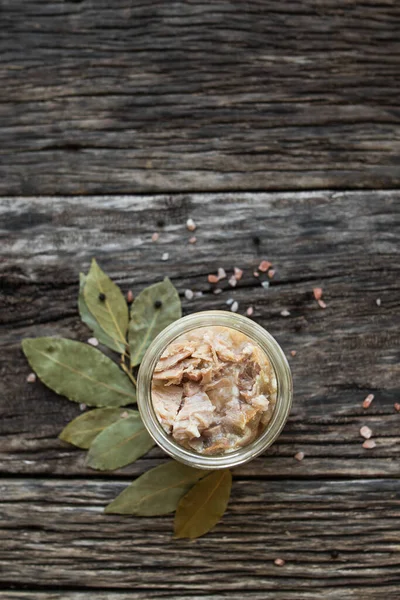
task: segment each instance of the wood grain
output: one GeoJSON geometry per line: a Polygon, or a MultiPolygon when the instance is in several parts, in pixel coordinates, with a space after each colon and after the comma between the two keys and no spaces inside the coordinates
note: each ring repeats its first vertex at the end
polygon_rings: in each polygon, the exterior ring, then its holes
{"type": "Polygon", "coordinates": [[[172,517],[146,519],[102,515],[103,506],[126,485],[116,480],[49,480],[3,479],[0,484],[0,538],[1,582],[31,585],[36,582],[50,591],[56,581],[65,588],[101,590],[137,590],[136,598],[156,597],[181,598],[211,593],[211,598],[235,597],[300,598],[339,598],[339,592],[351,598],[377,598],[371,592],[379,586],[394,600],[396,587],[400,582],[399,536],[400,532],[400,482],[396,480],[316,482],[235,480],[233,496],[222,522],[208,535],[195,541],[176,541],[171,538],[172,517]],[[286,559],[285,567],[278,567],[273,563],[276,557],[286,559]]]}
{"type": "Polygon", "coordinates": [[[400,5],[393,0],[349,2],[345,0],[301,1],[255,0],[251,3],[234,0],[214,0],[211,5],[201,0],[150,3],[127,0],[42,1],[3,0],[1,7],[2,31],[0,38],[0,193],[4,195],[119,193],[143,192],[336,188],[387,188],[399,185],[400,133],[399,91],[400,57],[400,5]]]}

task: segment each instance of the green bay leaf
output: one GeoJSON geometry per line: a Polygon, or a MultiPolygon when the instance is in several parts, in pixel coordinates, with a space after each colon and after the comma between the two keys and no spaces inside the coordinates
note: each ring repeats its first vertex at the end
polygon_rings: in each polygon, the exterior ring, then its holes
{"type": "Polygon", "coordinates": [[[104,331],[99,323],[89,310],[84,297],[84,288],[86,281],[86,276],[82,273],[80,273],[80,280],[78,302],[78,306],[81,319],[92,331],[96,338],[103,344],[109,348],[121,354],[125,351],[125,344],[111,337],[104,331]]]}
{"type": "Polygon", "coordinates": [[[128,307],[124,297],[120,289],[99,267],[95,259],[93,259],[83,287],[83,297],[89,311],[95,319],[101,328],[114,342],[117,347],[125,348],[127,344],[126,340],[126,336],[129,320],[128,307]]]}
{"type": "Polygon", "coordinates": [[[60,434],[59,438],[64,441],[84,449],[88,449],[95,438],[98,435],[106,428],[120,419],[122,414],[134,412],[125,409],[117,408],[99,408],[84,413],[73,420],[66,426],[60,434]]]}
{"type": "Polygon", "coordinates": [[[30,338],[23,340],[22,347],[30,365],[44,384],[59,394],[66,396],[70,400],[92,406],[118,407],[136,402],[136,391],[129,379],[112,360],[107,357],[98,350],[86,344],[62,338],[43,337],[34,339],[30,338]]]}
{"type": "Polygon", "coordinates": [[[192,485],[209,473],[208,471],[196,469],[175,461],[171,461],[148,471],[137,479],[106,507],[105,513],[128,514],[143,516],[154,516],[167,514],[175,510],[179,501],[192,485]]]}
{"type": "Polygon", "coordinates": [[[148,347],[153,340],[163,329],[176,320],[180,318],[182,314],[180,298],[177,291],[169,279],[165,278],[163,282],[157,283],[146,288],[138,295],[133,304],[131,310],[131,318],[129,324],[129,342],[131,358],[131,367],[137,366],[141,361],[148,347]],[[157,306],[161,301],[161,306],[157,306]]]}
{"type": "Polygon", "coordinates": [[[191,489],[181,500],[177,508],[175,518],[174,529],[176,538],[196,538],[202,536],[215,526],[225,512],[229,499],[231,490],[232,480],[231,472],[228,469],[215,471],[198,482],[191,489]]]}
{"type": "Polygon", "coordinates": [[[87,458],[87,465],[94,469],[103,470],[113,470],[127,465],[133,462],[146,453],[154,446],[154,442],[143,425],[138,412],[120,420],[108,427],[96,437],[91,445],[87,458]]]}

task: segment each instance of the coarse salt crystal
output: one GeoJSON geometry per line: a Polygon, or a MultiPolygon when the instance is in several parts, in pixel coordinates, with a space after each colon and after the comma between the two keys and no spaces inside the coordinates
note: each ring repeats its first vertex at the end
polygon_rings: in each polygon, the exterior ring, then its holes
{"type": "Polygon", "coordinates": [[[246,311],[246,315],[248,316],[252,316],[254,312],[254,308],[251,306],[249,306],[246,311]]]}
{"type": "Polygon", "coordinates": [[[79,406],[80,410],[82,411],[86,410],[87,406],[85,403],[80,403],[79,406]]]}
{"type": "Polygon", "coordinates": [[[242,278],[243,274],[243,270],[239,268],[235,267],[234,268],[234,276],[236,280],[240,280],[242,278]]]}
{"type": "Polygon", "coordinates": [[[234,301],[230,308],[231,311],[233,312],[237,312],[237,311],[239,307],[239,305],[237,301],[234,301]]]}
{"type": "Polygon", "coordinates": [[[368,439],[372,437],[372,430],[367,426],[363,426],[362,428],[361,426],[360,433],[363,438],[368,439]]]}
{"type": "Polygon", "coordinates": [[[232,287],[236,287],[237,283],[237,280],[233,274],[229,279],[229,285],[232,287]]]}
{"type": "Polygon", "coordinates": [[[213,274],[209,274],[208,277],[208,282],[211,283],[217,283],[219,280],[218,276],[213,274]]]}
{"type": "Polygon", "coordinates": [[[282,317],[286,317],[290,316],[290,311],[289,311],[285,309],[280,312],[280,314],[282,317]]]}
{"type": "Polygon", "coordinates": [[[373,394],[369,394],[364,400],[362,404],[363,408],[365,408],[365,409],[369,407],[374,399],[374,395],[373,394]]]}
{"type": "Polygon", "coordinates": [[[381,300],[382,299],[378,298],[376,299],[376,303],[378,307],[381,306],[381,300]]]}
{"type": "Polygon", "coordinates": [[[191,236],[193,237],[189,238],[189,240],[188,240],[190,244],[195,244],[197,242],[197,238],[195,236],[191,236]]]}
{"type": "Polygon", "coordinates": [[[130,414],[126,411],[125,411],[121,413],[121,418],[127,418],[129,415],[130,414]]]}
{"type": "Polygon", "coordinates": [[[313,288],[313,293],[315,300],[317,300],[321,299],[322,295],[322,288],[313,288]]]}
{"type": "Polygon", "coordinates": [[[325,309],[327,306],[325,302],[322,300],[320,299],[317,301],[319,306],[321,307],[319,308],[325,309]]]}
{"type": "Polygon", "coordinates": [[[233,304],[234,300],[233,298],[229,298],[228,300],[227,298],[226,304],[229,306],[233,304]]]}
{"type": "Polygon", "coordinates": [[[296,356],[297,352],[296,350],[291,350],[290,353],[292,357],[296,356]]]}
{"type": "Polygon", "coordinates": [[[32,383],[36,382],[36,378],[37,380],[35,373],[31,372],[27,377],[26,380],[28,383],[32,383]]]}
{"type": "Polygon", "coordinates": [[[217,273],[218,279],[220,280],[226,278],[226,274],[225,270],[221,267],[219,267],[217,273]]]}
{"type": "Polygon", "coordinates": [[[127,293],[126,298],[128,303],[132,303],[134,299],[133,293],[130,289],[127,293]]]}
{"type": "Polygon", "coordinates": [[[213,291],[214,294],[217,295],[221,293],[222,293],[223,290],[220,288],[215,288],[213,291]]]}
{"type": "Polygon", "coordinates": [[[196,291],[195,293],[194,291],[194,296],[196,297],[200,297],[203,296],[203,292],[201,291],[196,291]]]}
{"type": "Polygon", "coordinates": [[[273,278],[275,274],[275,270],[271,269],[268,272],[268,276],[271,280],[273,278]]]}
{"type": "Polygon", "coordinates": [[[268,261],[264,260],[259,264],[258,268],[260,271],[265,272],[272,266],[272,263],[268,261]]]}
{"type": "Polygon", "coordinates": [[[189,300],[193,299],[194,295],[193,291],[190,289],[186,289],[184,293],[186,299],[189,300]]]}
{"type": "Polygon", "coordinates": [[[262,280],[261,285],[264,289],[268,289],[270,285],[269,281],[263,281],[262,280]]]}
{"type": "Polygon", "coordinates": [[[259,277],[259,272],[258,271],[254,271],[253,274],[254,277],[259,277]]]}
{"type": "Polygon", "coordinates": [[[170,253],[166,252],[162,254],[161,260],[163,261],[167,261],[169,258],[169,254],[170,253]]]}
{"type": "Polygon", "coordinates": [[[99,344],[98,338],[92,337],[87,340],[88,344],[93,345],[91,346],[97,347],[99,344]]]}
{"type": "Polygon", "coordinates": [[[186,223],[186,226],[189,231],[195,231],[196,229],[196,225],[193,219],[189,218],[186,223]]]}
{"type": "Polygon", "coordinates": [[[155,232],[153,233],[151,238],[152,242],[156,242],[159,238],[159,233],[157,232],[155,232]]]}
{"type": "Polygon", "coordinates": [[[394,405],[395,410],[398,412],[400,412],[400,403],[397,403],[397,401],[394,405]]]}
{"type": "Polygon", "coordinates": [[[276,558],[274,561],[274,564],[277,566],[281,567],[285,565],[285,560],[280,558],[276,558]]]}
{"type": "Polygon", "coordinates": [[[364,441],[362,445],[364,449],[372,449],[376,447],[376,443],[375,441],[371,439],[368,439],[364,441]]]}
{"type": "Polygon", "coordinates": [[[305,456],[304,452],[300,451],[301,452],[296,453],[294,456],[295,459],[299,461],[302,461],[303,460],[305,456]]]}

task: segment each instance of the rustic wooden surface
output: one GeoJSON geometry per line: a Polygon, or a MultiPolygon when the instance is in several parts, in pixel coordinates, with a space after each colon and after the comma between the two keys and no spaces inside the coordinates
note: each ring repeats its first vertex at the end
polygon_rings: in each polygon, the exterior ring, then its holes
{"type": "Polygon", "coordinates": [[[400,113],[399,108],[400,6],[397,0],[318,0],[257,0],[169,1],[99,0],[2,0],[0,8],[1,27],[0,40],[0,193],[30,195],[191,191],[337,188],[391,188],[400,184],[400,113]]]}
{"type": "Polygon", "coordinates": [[[400,415],[393,407],[399,399],[399,349],[400,271],[399,251],[400,191],[318,192],[244,193],[40,198],[9,197],[0,199],[2,243],[0,430],[0,598],[20,600],[114,600],[247,598],[289,600],[398,599],[400,586],[400,415]],[[87,270],[92,255],[125,291],[137,291],[169,274],[181,294],[185,313],[212,308],[225,309],[228,297],[237,299],[242,314],[249,305],[255,306],[254,318],[277,337],[289,358],[294,375],[295,397],[292,414],[278,442],[258,459],[236,470],[228,513],[212,533],[194,542],[172,540],[172,518],[141,519],[102,515],[103,507],[135,476],[166,459],[158,449],[136,463],[113,474],[93,472],[84,465],[85,453],[58,441],[57,434],[81,409],[41,385],[26,382],[29,369],[19,346],[23,336],[60,335],[84,341],[91,335],[77,315],[78,271],[87,270]],[[244,269],[244,276],[234,290],[223,280],[223,293],[214,296],[206,275],[219,267],[244,269]],[[251,273],[263,257],[273,262],[277,273],[267,291],[251,273]],[[363,450],[359,429],[364,423],[372,428],[377,445],[374,450],[363,450]],[[198,224],[196,245],[189,245],[185,222],[190,215],[198,224]],[[314,286],[322,286],[327,309],[320,309],[311,294],[314,286]],[[190,302],[182,296],[186,288],[204,293],[190,302]],[[376,396],[369,410],[362,409],[362,401],[369,392],[376,396]],[[281,569],[272,563],[277,556],[287,561],[281,569]],[[292,457],[300,450],[306,454],[302,463],[292,457]],[[159,242],[150,242],[153,231],[160,231],[159,242]],[[169,252],[169,261],[161,261],[162,253],[169,252]],[[288,318],[280,314],[285,308],[291,312],[288,318]]]}

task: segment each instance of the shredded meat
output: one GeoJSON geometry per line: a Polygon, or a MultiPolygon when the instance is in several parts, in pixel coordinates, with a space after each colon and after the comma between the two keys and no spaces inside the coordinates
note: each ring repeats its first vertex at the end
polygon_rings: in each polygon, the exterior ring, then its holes
{"type": "Polygon", "coordinates": [[[165,431],[183,446],[205,455],[215,455],[231,452],[254,441],[271,420],[276,400],[276,379],[270,362],[265,354],[245,335],[233,329],[213,326],[193,330],[181,336],[165,349],[154,369],[152,387],[152,400],[157,417],[165,431]]]}

